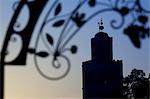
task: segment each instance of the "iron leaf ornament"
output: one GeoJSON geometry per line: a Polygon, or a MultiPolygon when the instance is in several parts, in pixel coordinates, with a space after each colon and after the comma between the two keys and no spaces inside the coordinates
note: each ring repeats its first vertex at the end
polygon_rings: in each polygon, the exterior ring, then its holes
{"type": "Polygon", "coordinates": [[[60,13],[62,8],[61,3],[59,3],[56,8],[55,11],[54,15],[56,16],[60,13]]]}

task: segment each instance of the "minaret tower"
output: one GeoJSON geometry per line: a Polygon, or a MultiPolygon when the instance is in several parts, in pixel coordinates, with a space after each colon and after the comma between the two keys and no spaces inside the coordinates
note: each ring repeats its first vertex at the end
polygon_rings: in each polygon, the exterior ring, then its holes
{"type": "Polygon", "coordinates": [[[91,48],[92,53],[91,51],[92,60],[96,61],[94,62],[105,63],[110,63],[112,60],[112,37],[109,37],[107,33],[102,32],[102,31],[104,28],[102,20],[102,18],[100,24],[98,21],[99,27],[99,33],[96,34],[94,39],[93,37],[91,40],[91,44],[92,50],[91,48]]]}
{"type": "Polygon", "coordinates": [[[102,18],[101,21],[98,23],[99,27],[99,31],[95,36],[95,37],[91,39],[91,60],[87,61],[82,63],[83,79],[83,99],[94,99],[113,98],[121,98],[122,94],[122,76],[123,78],[122,71],[122,61],[116,60],[118,61],[114,61],[113,58],[112,41],[112,37],[109,37],[107,33],[103,32],[104,27],[103,25],[102,18]]]}

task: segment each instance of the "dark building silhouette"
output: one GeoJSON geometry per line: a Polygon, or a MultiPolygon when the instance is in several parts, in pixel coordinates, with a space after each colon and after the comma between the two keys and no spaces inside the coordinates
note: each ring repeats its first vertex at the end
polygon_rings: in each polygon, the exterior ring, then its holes
{"type": "MultiPolygon", "coordinates": [[[[113,58],[112,41],[112,37],[109,37],[107,33],[101,32],[100,32],[96,34],[94,38],[91,39],[91,45],[92,49],[91,51],[92,55],[92,59],[88,61],[82,63],[83,77],[83,99],[96,98],[118,98],[122,96],[122,77],[123,79],[122,70],[122,61],[116,60],[118,61],[114,61],[113,58]]],[[[102,31],[103,27],[104,26],[99,26],[100,30],[102,31]]],[[[103,24],[101,21],[101,25],[103,24]]]]}

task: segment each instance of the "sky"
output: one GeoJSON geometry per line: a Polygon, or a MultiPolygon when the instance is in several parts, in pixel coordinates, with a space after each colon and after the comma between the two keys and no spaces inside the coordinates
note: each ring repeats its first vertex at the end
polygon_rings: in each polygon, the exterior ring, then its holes
{"type": "MultiPolygon", "coordinates": [[[[124,26],[120,29],[113,29],[110,24],[110,21],[114,19],[119,23],[121,17],[117,13],[113,12],[105,12],[96,16],[82,27],[82,28],[69,43],[66,47],[70,47],[72,45],[78,45],[78,50],[77,54],[71,54],[69,51],[64,54],[70,59],[71,64],[71,68],[69,73],[65,78],[56,81],[44,79],[37,71],[33,59],[33,55],[28,54],[27,64],[24,66],[15,66],[13,65],[5,67],[5,99],[68,99],[82,99],[82,62],[86,61],[91,59],[91,40],[99,30],[98,29],[98,23],[101,18],[103,18],[104,28],[104,32],[108,33],[109,37],[113,37],[113,60],[123,60],[123,72],[124,76],[128,75],[134,67],[135,68],[144,70],[144,72],[149,73],[150,71],[150,65],[149,61],[150,53],[149,54],[150,39],[146,39],[142,40],[142,45],[140,49],[135,48],[128,37],[123,34],[123,27],[129,24],[129,21],[131,21],[131,16],[127,17],[124,26]]],[[[5,35],[8,26],[14,11],[13,12],[12,7],[13,3],[17,0],[0,0],[0,5],[1,3],[0,10],[0,50],[2,49],[2,45],[5,35]]],[[[49,58],[44,59],[38,58],[42,70],[48,74],[55,73],[59,75],[62,72],[59,70],[48,71],[52,68],[51,62],[49,58]]],[[[29,47],[34,47],[35,45],[38,30],[48,9],[51,5],[51,2],[48,3],[43,11],[36,27],[33,33],[32,40],[29,47]]],[[[12,41],[10,45],[9,44],[10,54],[5,60],[11,60],[15,58],[18,52],[21,47],[20,41],[21,41],[19,37],[17,37],[17,42],[13,43],[12,41]]],[[[60,0],[63,6],[62,11],[64,13],[71,11],[77,4],[81,0],[60,0]]],[[[52,22],[45,27],[44,32],[48,32],[53,36],[56,44],[56,42],[62,28],[57,29],[51,27],[52,22]]],[[[20,18],[21,24],[25,25],[28,17],[28,10],[26,6],[23,10],[22,16],[20,18]]],[[[94,11],[99,9],[99,6],[95,8],[91,8],[85,5],[81,10],[81,12],[84,11],[90,15],[94,11]]],[[[146,8],[150,7],[150,1],[146,0],[142,3],[146,8]]],[[[40,41],[39,46],[39,50],[46,50],[44,45],[42,41],[40,41]]],[[[54,15],[51,13],[50,17],[54,15]]],[[[52,2],[55,0],[51,0],[52,2]]]]}

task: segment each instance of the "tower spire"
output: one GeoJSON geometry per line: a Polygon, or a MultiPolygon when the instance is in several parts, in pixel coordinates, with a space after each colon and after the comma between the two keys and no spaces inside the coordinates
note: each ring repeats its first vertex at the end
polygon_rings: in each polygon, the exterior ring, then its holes
{"type": "Polygon", "coordinates": [[[98,22],[99,28],[99,32],[102,32],[103,28],[104,30],[103,21],[101,17],[101,22],[98,22]]]}

